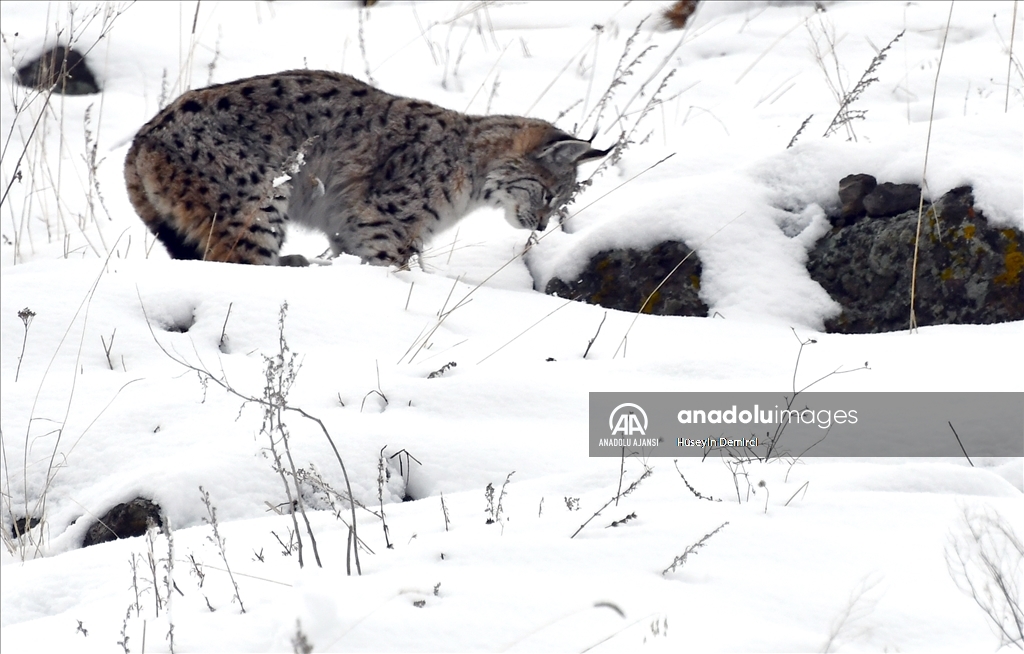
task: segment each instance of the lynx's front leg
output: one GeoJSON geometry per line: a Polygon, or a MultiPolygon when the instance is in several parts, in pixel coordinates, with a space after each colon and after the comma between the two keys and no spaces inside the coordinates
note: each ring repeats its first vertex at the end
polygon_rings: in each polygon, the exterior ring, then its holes
{"type": "Polygon", "coordinates": [[[309,261],[302,255],[278,256],[284,241],[290,183],[273,187],[254,202],[252,196],[244,207],[227,221],[223,234],[219,238],[219,251],[212,251],[209,259],[268,265],[295,266],[309,266],[309,261]]]}
{"type": "Polygon", "coordinates": [[[404,266],[414,254],[418,254],[422,246],[423,238],[430,235],[429,221],[437,221],[437,213],[424,203],[419,207],[410,206],[408,202],[400,200],[372,200],[360,202],[357,209],[344,211],[334,223],[339,226],[329,237],[334,254],[346,253],[361,257],[362,262],[374,265],[389,265],[404,266]]]}

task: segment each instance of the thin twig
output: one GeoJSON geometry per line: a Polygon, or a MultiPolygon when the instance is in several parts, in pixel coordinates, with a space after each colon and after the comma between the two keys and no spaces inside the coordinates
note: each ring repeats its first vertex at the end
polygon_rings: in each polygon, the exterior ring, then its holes
{"type": "MultiPolygon", "coordinates": [[[[629,333],[640,316],[651,300],[668,280],[697,249],[694,248],[668,273],[648,296],[640,308],[634,315],[633,319],[622,338],[613,358],[617,357],[620,351],[624,350],[629,333]]],[[[742,212],[717,229],[700,243],[698,247],[702,246],[724,229],[746,213],[742,212]]]]}
{"type": "MultiPolygon", "coordinates": [[[[872,76],[877,69],[887,57],[888,50],[904,35],[905,30],[898,34],[876,54],[858,81],[850,91],[839,95],[840,107],[822,136],[827,137],[834,133],[843,125],[849,125],[854,118],[864,118],[865,111],[851,111],[850,107],[871,84],[878,81],[877,77],[872,76]]],[[[837,80],[841,83],[838,72],[837,73],[837,80]]],[[[833,47],[833,59],[835,56],[833,47]]],[[[856,141],[855,135],[852,140],[856,141]]]]}
{"type": "Polygon", "coordinates": [[[105,353],[106,359],[108,363],[108,368],[112,371],[114,370],[114,366],[111,357],[111,352],[115,336],[116,336],[116,327],[112,333],[109,345],[105,340],[101,334],[100,336],[102,345],[105,353]]]}
{"type": "Polygon", "coordinates": [[[366,41],[364,31],[364,23],[365,19],[364,14],[367,13],[365,7],[361,5],[358,11],[358,39],[360,51],[363,59],[367,81],[370,85],[375,85],[375,83],[368,59],[366,47],[366,41]]]}
{"type": "Polygon", "coordinates": [[[647,478],[653,473],[653,468],[645,467],[644,473],[636,480],[624,491],[617,493],[612,497],[577,529],[569,538],[573,538],[594,519],[600,515],[602,511],[609,507],[612,503],[617,501],[620,497],[624,497],[630,494],[647,478]]]}
{"type": "Polygon", "coordinates": [[[20,369],[24,355],[27,342],[27,336],[32,319],[37,315],[34,311],[27,307],[18,312],[18,317],[22,320],[24,327],[23,341],[20,354],[19,353],[18,362],[16,370],[15,382],[17,382],[20,375],[20,369]]]}
{"type": "MultiPolygon", "coordinates": [[[[34,510],[30,511],[28,506],[29,496],[28,475],[23,475],[25,516],[37,515],[45,518],[48,490],[61,466],[54,468],[60,443],[70,414],[78,378],[91,304],[99,284],[105,272],[116,247],[125,232],[122,232],[107,255],[97,275],[60,339],[49,362],[44,370],[31,406],[25,432],[23,468],[28,470],[29,442],[37,406],[47,377],[73,327],[81,314],[83,322],[76,353],[67,405],[51,451],[44,486],[34,510]]],[[[110,405],[110,402],[79,436],[79,440],[110,405]]],[[[125,384],[111,400],[112,402],[128,384],[125,384]]],[[[37,555],[42,543],[35,543],[37,555]]],[[[77,440],[71,449],[77,445],[77,440]]],[[[139,380],[132,380],[129,384],[139,380]]]]}
{"type": "Polygon", "coordinates": [[[812,118],[813,118],[814,114],[812,113],[803,121],[796,132],[791,139],[785,149],[789,149],[795,144],[797,140],[804,130],[812,118]]]}
{"type": "Polygon", "coordinates": [[[949,420],[948,423],[955,436],[957,441],[961,448],[961,449],[971,466],[974,467],[974,465],[966,451],[958,434],[953,426],[949,420]]]}
{"type": "Polygon", "coordinates": [[[1013,61],[1013,46],[1015,34],[1017,10],[1018,8],[1018,0],[1014,0],[1011,27],[1011,35],[1009,49],[1006,88],[1004,104],[1004,113],[1008,113],[1008,105],[1010,90],[1010,80],[1013,61]]]}
{"type": "Polygon", "coordinates": [[[784,504],[784,506],[788,506],[793,499],[802,491],[800,490],[805,490],[809,485],[809,481],[805,481],[804,484],[799,487],[793,494],[784,504]]]}
{"type": "Polygon", "coordinates": [[[662,571],[662,575],[666,575],[670,572],[674,572],[679,567],[685,563],[689,555],[696,553],[700,548],[704,547],[709,539],[730,523],[727,520],[714,530],[706,534],[697,542],[688,546],[682,554],[675,557],[673,561],[667,568],[662,571]]]}
{"type": "Polygon", "coordinates": [[[575,299],[575,298],[564,301],[564,303],[554,309],[498,348],[486,356],[478,362],[478,365],[482,363],[506,347],[529,331],[558,311],[572,303],[575,299]]]}
{"type": "Polygon", "coordinates": [[[218,347],[222,353],[224,350],[227,337],[226,334],[226,328],[233,304],[231,301],[227,310],[220,337],[218,347]]]}
{"type": "Polygon", "coordinates": [[[574,54],[534,101],[522,114],[528,116],[536,106],[568,68],[576,59],[576,57],[585,51],[590,45],[590,40],[588,40],[578,52],[574,54]]]}
{"type": "Polygon", "coordinates": [[[801,19],[769,45],[741,74],[733,84],[738,84],[764,57],[790,34],[802,25],[806,24],[806,19],[801,19]]]}
{"type": "Polygon", "coordinates": [[[594,336],[589,340],[586,348],[582,358],[586,359],[588,353],[596,340],[605,321],[607,317],[607,311],[605,311],[601,321],[599,324],[594,336]]]}
{"type": "Polygon", "coordinates": [[[234,588],[234,596],[238,601],[242,614],[246,613],[242,600],[240,596],[238,586],[231,571],[226,555],[225,542],[224,538],[220,535],[218,522],[215,508],[212,503],[208,492],[201,485],[199,488],[203,502],[207,509],[209,516],[208,523],[212,528],[214,536],[209,538],[217,545],[218,550],[225,565],[225,569],[234,588]]]}
{"type": "MultiPolygon", "coordinates": [[[[213,382],[226,391],[246,402],[251,402],[262,407],[271,406],[270,402],[263,398],[243,394],[235,389],[224,379],[214,376],[209,370],[195,366],[184,359],[174,355],[166,349],[156,336],[142,300],[140,290],[136,288],[137,294],[147,326],[154,341],[163,353],[174,362],[188,369],[213,382]]],[[[322,420],[308,413],[299,407],[284,404],[279,407],[285,411],[295,412],[318,425],[333,450],[342,471],[350,501],[352,523],[350,527],[350,533],[358,542],[356,514],[356,507],[350,481],[345,464],[334,441],[322,420]]],[[[357,574],[361,574],[361,565],[359,560],[358,549],[354,553],[357,574]]],[[[346,571],[351,575],[351,566],[346,571]]]]}
{"type": "Polygon", "coordinates": [[[696,498],[714,502],[721,502],[721,499],[717,499],[712,496],[705,496],[698,491],[688,482],[678,466],[678,460],[674,460],[673,463],[678,473],[686,486],[696,498]]]}
{"type": "MultiPolygon", "coordinates": [[[[927,189],[927,168],[937,92],[937,87],[950,27],[954,0],[951,0],[947,21],[937,66],[930,111],[922,175],[922,189],[927,189]]],[[[923,191],[919,201],[919,208],[914,247],[911,282],[909,332],[913,333],[917,328],[917,323],[915,311],[916,283],[916,277],[921,229],[924,207],[924,195],[923,191]]]]}

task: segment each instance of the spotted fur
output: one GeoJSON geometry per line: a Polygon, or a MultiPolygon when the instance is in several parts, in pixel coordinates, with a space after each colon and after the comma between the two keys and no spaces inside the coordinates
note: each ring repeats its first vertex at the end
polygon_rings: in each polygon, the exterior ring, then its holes
{"type": "Polygon", "coordinates": [[[566,203],[575,185],[577,163],[606,154],[544,121],[513,116],[470,116],[421,101],[390,95],[346,75],[323,71],[292,70],[186,92],[139,130],[126,157],[125,174],[129,197],[139,215],[174,258],[257,264],[305,264],[305,257],[278,257],[289,220],[325,232],[335,253],[350,253],[369,263],[404,265],[430,238],[481,205],[501,206],[513,227],[544,230],[550,215],[566,203]]]}

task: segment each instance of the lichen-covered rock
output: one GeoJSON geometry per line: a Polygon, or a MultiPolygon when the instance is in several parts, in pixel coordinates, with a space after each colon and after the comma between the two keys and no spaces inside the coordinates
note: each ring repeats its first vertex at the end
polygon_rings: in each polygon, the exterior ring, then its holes
{"type": "MultiPolygon", "coordinates": [[[[1024,319],[1024,247],[1019,229],[992,227],[974,206],[972,188],[963,186],[949,192],[927,208],[922,218],[915,293],[915,313],[917,326],[944,324],[985,324],[1024,319]]],[[[833,228],[809,253],[808,269],[812,277],[843,307],[841,315],[825,322],[828,332],[867,333],[901,330],[909,327],[911,282],[918,217],[916,208],[893,217],[860,219],[851,225],[833,228]]]]}
{"type": "Polygon", "coordinates": [[[701,266],[699,258],[683,242],[665,241],[648,250],[622,249],[603,251],[595,255],[576,279],[567,281],[556,277],[550,280],[545,289],[547,293],[566,298],[577,299],[609,308],[632,312],[639,311],[659,315],[706,316],[709,309],[699,297],[701,266]],[[655,290],[662,281],[686,256],[690,256],[659,289],[655,290]]]}
{"type": "Polygon", "coordinates": [[[46,90],[54,86],[54,92],[69,95],[83,95],[99,93],[100,88],[83,55],[72,49],[61,46],[56,46],[17,69],[17,79],[24,86],[46,90]]]}
{"type": "Polygon", "coordinates": [[[163,528],[163,520],[160,506],[147,499],[141,498],[136,498],[128,502],[116,505],[96,522],[89,527],[83,540],[83,547],[119,539],[145,535],[150,524],[163,528]]]}

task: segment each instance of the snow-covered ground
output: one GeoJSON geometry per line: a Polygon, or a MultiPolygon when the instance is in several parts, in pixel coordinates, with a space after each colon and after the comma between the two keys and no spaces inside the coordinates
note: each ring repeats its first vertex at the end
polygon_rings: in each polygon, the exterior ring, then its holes
{"type": "MultiPolygon", "coordinates": [[[[1024,571],[1024,459],[824,459],[739,463],[733,459],[619,460],[588,457],[587,410],[589,391],[788,391],[801,345],[797,387],[840,369],[869,368],[824,378],[815,391],[1024,391],[1023,324],[930,327],[917,332],[851,336],[818,333],[837,307],[803,269],[807,248],[825,232],[841,176],[867,172],[882,181],[921,183],[926,151],[928,196],[968,183],[993,224],[1024,227],[1024,85],[1019,56],[1024,12],[1017,12],[1014,57],[1009,55],[1014,3],[829,3],[705,3],[686,31],[667,31],[657,13],[668,3],[380,3],[365,11],[355,3],[137,3],[129,7],[6,2],[2,4],[2,357],[2,598],[0,650],[15,651],[169,651],[198,651],[301,651],[301,637],[318,651],[618,651],[647,647],[669,651],[1015,651],[966,587],[992,582],[979,557],[990,556],[1016,602],[990,608],[1016,638],[1024,571]],[[347,72],[396,94],[418,97],[461,111],[535,115],[609,146],[624,128],[635,143],[576,200],[564,232],[553,226],[523,258],[528,234],[511,228],[497,211],[481,210],[438,239],[411,272],[365,266],[345,255],[328,266],[280,269],[170,260],[134,213],[123,188],[122,161],[133,132],[183,89],[302,66],[347,72]],[[305,567],[287,547],[293,517],[271,510],[289,502],[271,460],[262,411],[181,363],[208,370],[242,396],[263,396],[265,358],[279,354],[279,315],[285,302],[284,338],[300,365],[288,403],[322,420],[343,458],[355,499],[362,575],[346,575],[349,507],[301,483],[322,566],[317,566],[303,525],[305,567]],[[702,297],[716,318],[638,317],[538,293],[552,274],[571,275],[599,248],[649,245],[683,238],[703,259],[702,297]],[[89,53],[104,95],[44,99],[12,83],[12,70],[47,46],[70,41],[89,53]],[[137,496],[162,506],[171,532],[79,548],[91,520],[137,496]],[[823,137],[839,105],[831,89],[851,90],[878,52],[903,31],[853,107],[865,116],[823,137]],[[237,594],[213,535],[199,486],[210,494],[237,594]],[[617,73],[646,51],[612,92],[599,121],[594,109],[617,73]],[[25,515],[44,519],[29,536],[13,541],[11,525],[25,515]],[[650,468],[635,490],[588,519],[650,468]],[[674,560],[727,522],[673,569],[674,560]],[[377,484],[382,452],[390,478],[377,484]],[[786,145],[812,114],[794,147],[786,145]]],[[[294,463],[342,491],[346,484],[331,445],[315,421],[286,414],[294,463]]],[[[294,234],[285,249],[315,256],[327,246],[318,234],[294,234]]]]}

